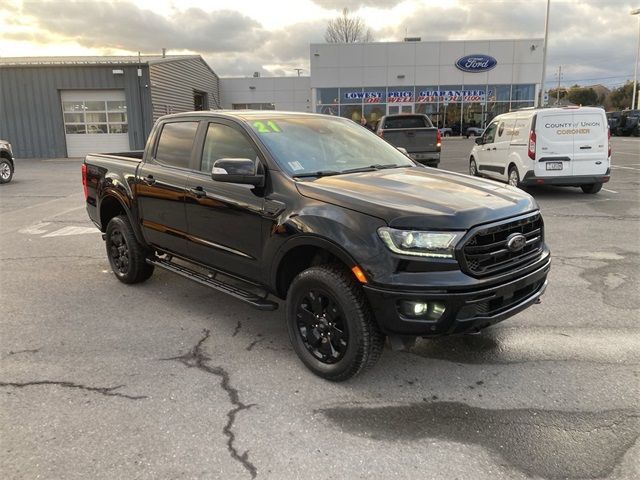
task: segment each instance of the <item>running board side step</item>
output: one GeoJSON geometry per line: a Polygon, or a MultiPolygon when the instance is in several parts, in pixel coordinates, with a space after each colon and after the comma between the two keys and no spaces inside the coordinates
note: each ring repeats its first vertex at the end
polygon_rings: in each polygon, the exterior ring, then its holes
{"type": "Polygon", "coordinates": [[[193,270],[165,259],[157,258],[147,258],[147,263],[169,271],[176,274],[205,286],[209,287],[243,301],[260,310],[277,310],[278,304],[258,295],[217,279],[215,273],[210,276],[193,270]]]}

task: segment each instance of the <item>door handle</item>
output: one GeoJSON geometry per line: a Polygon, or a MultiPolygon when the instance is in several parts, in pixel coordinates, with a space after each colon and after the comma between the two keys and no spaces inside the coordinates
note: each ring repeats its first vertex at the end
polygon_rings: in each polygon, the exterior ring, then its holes
{"type": "Polygon", "coordinates": [[[202,197],[206,196],[206,192],[203,188],[202,186],[197,186],[197,187],[189,189],[189,192],[194,195],[198,198],[202,198],[202,197]]]}
{"type": "Polygon", "coordinates": [[[593,147],[589,146],[580,146],[580,149],[583,150],[591,149],[593,147]]]}
{"type": "Polygon", "coordinates": [[[142,182],[146,184],[147,185],[151,185],[155,184],[156,181],[152,174],[151,176],[151,174],[148,175],[142,179],[142,182]]]}

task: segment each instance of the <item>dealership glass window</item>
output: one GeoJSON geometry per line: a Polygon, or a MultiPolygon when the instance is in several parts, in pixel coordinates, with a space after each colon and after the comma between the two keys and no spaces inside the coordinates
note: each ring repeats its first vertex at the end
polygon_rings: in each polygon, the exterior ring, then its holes
{"type": "Polygon", "coordinates": [[[377,104],[365,104],[363,108],[364,115],[369,125],[374,126],[386,112],[386,104],[382,103],[382,104],[375,103],[377,104]]]}
{"type": "Polygon", "coordinates": [[[514,110],[522,108],[529,108],[534,106],[534,102],[532,99],[531,101],[513,102],[511,102],[511,110],[514,110]]]}
{"type": "Polygon", "coordinates": [[[351,119],[356,122],[359,122],[362,116],[362,105],[358,104],[359,105],[340,105],[340,116],[351,119]]]}
{"type": "Polygon", "coordinates": [[[63,101],[63,118],[65,126],[65,132],[68,134],[105,134],[107,133],[116,134],[128,133],[128,123],[126,109],[126,103],[122,101],[63,101]]]}
{"type": "Polygon", "coordinates": [[[511,85],[489,85],[488,89],[489,91],[488,97],[488,101],[509,101],[511,96],[511,85]]]}
{"type": "Polygon", "coordinates": [[[432,85],[427,86],[415,86],[415,101],[419,103],[438,103],[438,98],[435,94],[439,90],[438,86],[432,85]]]}
{"type": "Polygon", "coordinates": [[[486,114],[486,118],[485,122],[489,122],[496,116],[505,113],[509,112],[510,108],[510,102],[489,102],[487,105],[486,114]]]}
{"type": "Polygon", "coordinates": [[[341,88],[340,93],[339,100],[340,98],[340,103],[345,104],[349,104],[362,103],[362,92],[363,92],[362,88],[357,88],[341,88]]]}
{"type": "Polygon", "coordinates": [[[336,104],[340,103],[339,94],[339,88],[321,88],[317,90],[317,96],[316,100],[318,104],[336,104]]]}
{"type": "Polygon", "coordinates": [[[392,86],[388,87],[387,98],[387,103],[411,103],[415,101],[414,91],[414,87],[402,86],[392,86]]]}
{"type": "Polygon", "coordinates": [[[450,103],[461,103],[461,92],[463,89],[461,85],[444,85],[439,87],[439,89],[443,98],[442,101],[447,101],[450,103]]]}
{"type": "Polygon", "coordinates": [[[524,84],[520,85],[513,85],[512,90],[512,95],[511,99],[512,101],[534,100],[535,94],[535,86],[532,84],[524,84]]]}
{"type": "Polygon", "coordinates": [[[387,94],[387,87],[363,87],[363,103],[385,103],[387,94]]]}
{"type": "Polygon", "coordinates": [[[317,105],[316,108],[316,113],[320,113],[322,114],[334,116],[338,116],[339,114],[339,106],[337,105],[317,105]]]}

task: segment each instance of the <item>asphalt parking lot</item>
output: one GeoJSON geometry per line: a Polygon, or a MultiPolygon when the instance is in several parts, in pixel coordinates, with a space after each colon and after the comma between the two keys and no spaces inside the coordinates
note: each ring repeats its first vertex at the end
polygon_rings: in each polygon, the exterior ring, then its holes
{"type": "MultiPolygon", "coordinates": [[[[3,478],[176,478],[293,478],[548,479],[639,478],[640,469],[640,139],[613,138],[613,178],[598,195],[585,195],[578,188],[530,189],[542,208],[554,261],[549,286],[542,303],[479,335],[420,341],[409,353],[386,350],[376,368],[347,383],[333,384],[315,377],[300,363],[289,345],[282,310],[262,313],[225,296],[158,269],[148,282],[132,287],[119,283],[110,272],[101,237],[85,215],[78,160],[19,160],[13,183],[0,186],[0,339],[0,469],[3,478]]],[[[464,172],[473,139],[446,138],[441,168],[464,172]]]]}

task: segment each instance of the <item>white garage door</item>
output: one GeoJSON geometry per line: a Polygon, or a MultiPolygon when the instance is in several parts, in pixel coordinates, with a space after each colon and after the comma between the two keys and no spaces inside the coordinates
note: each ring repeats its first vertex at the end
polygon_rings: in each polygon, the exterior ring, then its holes
{"type": "Polygon", "coordinates": [[[83,157],[90,153],[110,153],[121,152],[129,150],[128,124],[127,107],[123,90],[83,90],[75,91],[67,90],[61,92],[67,150],[68,157],[83,157]]]}

